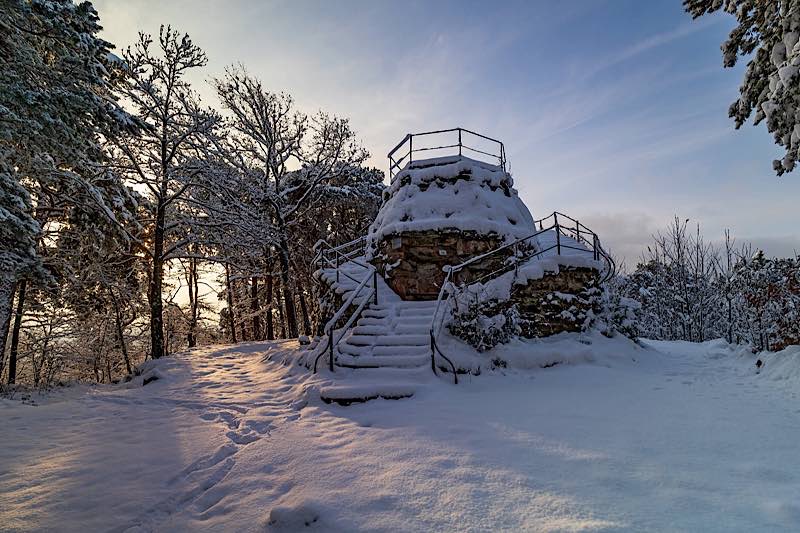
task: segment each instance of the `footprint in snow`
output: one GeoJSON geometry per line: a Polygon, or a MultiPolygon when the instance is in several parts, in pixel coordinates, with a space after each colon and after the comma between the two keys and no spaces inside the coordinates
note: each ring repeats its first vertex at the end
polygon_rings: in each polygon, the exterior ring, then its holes
{"type": "Polygon", "coordinates": [[[258,435],[254,433],[238,433],[234,431],[229,431],[226,435],[230,440],[237,444],[243,445],[251,443],[259,439],[258,435]]]}

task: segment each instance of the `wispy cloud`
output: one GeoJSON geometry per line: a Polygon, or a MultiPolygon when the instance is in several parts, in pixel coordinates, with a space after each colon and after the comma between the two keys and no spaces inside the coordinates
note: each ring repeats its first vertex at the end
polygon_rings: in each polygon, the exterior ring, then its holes
{"type": "Polygon", "coordinates": [[[593,68],[587,71],[587,75],[591,76],[642,55],[655,49],[685,38],[710,26],[718,23],[720,19],[708,18],[683,22],[670,30],[655,34],[642,40],[628,45],[618,51],[614,51],[595,64],[593,68]]]}

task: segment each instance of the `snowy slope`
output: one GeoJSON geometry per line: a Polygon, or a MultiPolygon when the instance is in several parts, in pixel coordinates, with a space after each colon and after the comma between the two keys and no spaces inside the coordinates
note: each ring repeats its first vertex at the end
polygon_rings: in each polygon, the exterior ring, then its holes
{"type": "Polygon", "coordinates": [[[800,472],[797,468],[797,389],[800,377],[779,354],[771,355],[762,374],[755,375],[754,356],[720,343],[648,343],[644,349],[623,343],[565,336],[552,342],[531,344],[532,361],[548,363],[547,354],[564,363],[551,368],[487,373],[455,387],[443,380],[409,400],[380,400],[348,407],[322,404],[313,391],[327,379],[264,359],[271,356],[281,360],[295,345],[287,341],[200,349],[157,363],[161,379],[144,387],[74,388],[40,400],[38,407],[0,400],[4,439],[0,451],[0,523],[5,530],[114,531],[435,531],[554,530],[791,531],[800,529],[800,472]]]}

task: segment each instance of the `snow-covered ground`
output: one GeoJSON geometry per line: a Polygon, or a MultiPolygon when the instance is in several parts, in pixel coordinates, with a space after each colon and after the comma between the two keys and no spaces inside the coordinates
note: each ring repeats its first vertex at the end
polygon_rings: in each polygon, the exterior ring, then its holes
{"type": "MultiPolygon", "coordinates": [[[[292,342],[260,343],[200,349],[157,363],[161,379],[145,386],[77,387],[53,393],[34,406],[0,400],[0,530],[117,531],[298,531],[399,531],[588,530],[757,531],[800,530],[800,409],[796,393],[800,380],[800,349],[769,357],[763,372],[756,376],[753,356],[717,341],[703,344],[649,342],[645,348],[593,339],[590,346],[573,339],[561,340],[553,350],[571,363],[543,369],[485,373],[455,386],[444,378],[405,400],[379,400],[347,407],[323,404],[314,391],[328,379],[264,359],[296,348],[292,342]]],[[[533,351],[548,348],[536,342],[533,351]]]]}

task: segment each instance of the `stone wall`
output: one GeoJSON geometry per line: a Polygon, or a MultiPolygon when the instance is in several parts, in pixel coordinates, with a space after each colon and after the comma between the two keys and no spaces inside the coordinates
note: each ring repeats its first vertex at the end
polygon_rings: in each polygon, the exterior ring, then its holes
{"type": "MultiPolygon", "coordinates": [[[[378,249],[372,261],[389,286],[404,300],[425,300],[436,299],[446,274],[442,267],[459,264],[477,255],[491,251],[502,244],[499,237],[482,235],[472,232],[459,232],[425,231],[423,232],[408,232],[401,235],[393,235],[379,243],[378,249]]],[[[511,254],[511,249],[506,253],[500,253],[467,267],[457,275],[456,282],[468,282],[486,274],[502,268],[504,260],[511,254]]]]}
{"type": "Polygon", "coordinates": [[[599,273],[596,269],[568,267],[561,266],[559,273],[547,273],[540,279],[532,280],[526,285],[515,285],[511,294],[511,300],[517,307],[522,336],[528,338],[543,337],[563,332],[576,332],[581,331],[588,316],[592,313],[596,315],[600,309],[599,273]]]}
{"type": "Polygon", "coordinates": [[[448,326],[450,333],[475,347],[479,351],[490,349],[498,343],[507,342],[513,335],[528,338],[546,337],[564,332],[581,332],[590,322],[586,320],[600,312],[601,292],[599,285],[599,272],[592,268],[561,267],[558,273],[548,272],[543,278],[531,280],[526,285],[514,285],[509,300],[492,299],[474,304],[463,300],[459,311],[448,326]]]}

